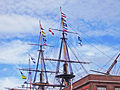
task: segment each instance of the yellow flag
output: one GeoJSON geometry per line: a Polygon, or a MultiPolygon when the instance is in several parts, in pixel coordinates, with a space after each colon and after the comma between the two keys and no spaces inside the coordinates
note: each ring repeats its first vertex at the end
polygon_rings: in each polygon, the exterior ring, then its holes
{"type": "Polygon", "coordinates": [[[41,32],[42,34],[46,34],[45,33],[42,29],[41,32]]]}
{"type": "Polygon", "coordinates": [[[27,77],[22,75],[22,79],[27,79],[25,78],[27,77]]]}
{"type": "Polygon", "coordinates": [[[42,34],[43,37],[47,37],[46,36],[42,34]]]}

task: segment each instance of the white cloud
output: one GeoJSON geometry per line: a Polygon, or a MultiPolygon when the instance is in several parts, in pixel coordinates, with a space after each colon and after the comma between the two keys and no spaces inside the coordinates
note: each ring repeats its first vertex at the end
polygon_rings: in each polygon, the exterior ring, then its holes
{"type": "MultiPolygon", "coordinates": [[[[69,8],[70,12],[71,10],[71,16],[73,13],[73,17],[78,18],[83,18],[87,20],[98,20],[102,19],[104,21],[109,20],[107,21],[112,20],[117,17],[114,16],[116,16],[120,18],[120,16],[118,16],[119,12],[119,3],[120,5],[119,1],[115,0],[117,1],[111,0],[106,0],[102,1],[98,0],[89,0],[91,1],[85,0],[76,0],[76,1],[69,4],[69,2],[66,7],[69,8]],[[73,6],[72,7],[72,8],[69,7],[73,6]]],[[[67,9],[66,11],[68,11],[67,9]]]]}
{"type": "Polygon", "coordinates": [[[19,40],[14,40],[16,41],[12,41],[7,43],[8,42],[4,42],[0,43],[2,44],[0,47],[0,48],[2,52],[0,52],[0,63],[13,64],[27,63],[28,61],[28,53],[32,51],[29,50],[32,48],[29,44],[28,46],[28,42],[23,42],[19,40]]]}
{"type": "MultiPolygon", "coordinates": [[[[24,36],[30,36],[31,34],[38,35],[39,29],[39,25],[38,21],[40,18],[43,28],[48,29],[49,27],[52,28],[59,28],[59,24],[58,24],[60,16],[59,6],[62,6],[63,11],[67,16],[67,21],[71,21],[73,26],[80,27],[75,30],[81,30],[89,36],[101,36],[110,35],[114,37],[119,36],[119,31],[114,31],[114,29],[119,30],[119,24],[120,17],[119,13],[120,9],[120,5],[119,1],[111,0],[81,0],[68,0],[70,1],[64,0],[61,1],[57,0],[48,0],[47,2],[44,0],[35,0],[37,1],[29,0],[22,0],[18,1],[14,0],[1,0],[0,3],[0,38],[9,39],[16,37],[27,38],[24,36]],[[98,27],[94,30],[90,29],[93,27],[98,27]],[[108,26],[103,29],[102,30],[103,26],[108,26]],[[84,21],[80,21],[81,18],[84,21]]],[[[93,68],[97,68],[98,67],[92,64],[96,63],[101,67],[110,59],[108,56],[113,57],[111,56],[115,55],[118,51],[113,48],[109,46],[104,45],[104,42],[103,45],[97,44],[93,44],[95,47],[86,44],[81,47],[74,44],[75,45],[70,48],[77,48],[77,50],[76,54],[78,55],[79,59],[80,60],[93,62],[95,62],[86,66],[88,70],[93,68]],[[102,51],[103,53],[100,52],[102,51]]],[[[5,42],[4,43],[1,39],[1,43],[0,50],[1,50],[0,55],[0,63],[9,64],[26,64],[28,61],[28,53],[32,48],[32,47],[26,44],[29,42],[24,42],[21,40],[16,40],[5,42]]],[[[0,87],[6,87],[6,85],[11,85],[7,87],[16,87],[13,85],[15,85],[20,81],[15,79],[12,78],[12,79],[8,77],[0,80],[0,87]],[[6,81],[6,84],[4,82],[6,81]]],[[[57,48],[53,50],[47,49],[48,50],[44,53],[47,54],[47,57],[53,57],[54,59],[54,55],[60,50],[57,48]]],[[[75,65],[73,66],[74,70],[79,70],[75,72],[77,72],[81,74],[84,73],[83,70],[81,72],[80,65],[75,65]],[[75,68],[77,67],[78,69],[75,68]]],[[[72,60],[76,59],[73,56],[72,52],[70,51],[71,60],[72,60]]],[[[31,55],[36,56],[34,52],[33,50],[31,55]]],[[[53,66],[49,68],[54,68],[55,71],[55,68],[53,66]]],[[[6,71],[6,68],[4,68],[3,71],[6,71]]],[[[107,64],[109,64],[113,61],[111,61],[107,64]]],[[[56,36],[61,36],[57,34],[56,36]]],[[[53,42],[54,44],[54,41],[50,41],[53,42]]]]}
{"type": "Polygon", "coordinates": [[[85,33],[87,35],[91,37],[95,37],[104,36],[112,36],[118,38],[120,37],[119,32],[119,31],[112,29],[107,29],[105,30],[93,30],[95,31],[91,30],[93,31],[90,30],[85,33]]]}
{"type": "MultiPolygon", "coordinates": [[[[67,16],[67,18],[71,20],[71,23],[73,20],[73,25],[77,27],[79,27],[84,30],[84,27],[88,25],[85,24],[85,22],[83,22],[84,24],[81,28],[78,23],[76,25],[76,21],[78,22],[80,22],[76,20],[82,19],[91,23],[94,22],[100,21],[104,22],[102,23],[109,26],[112,25],[116,25],[118,22],[120,18],[119,13],[119,1],[108,0],[102,1],[96,0],[87,1],[89,0],[73,0],[75,1],[70,0],[68,3],[66,0],[60,1],[50,0],[46,2],[47,1],[42,1],[38,0],[35,2],[31,0],[21,1],[17,2],[14,0],[10,0],[12,1],[1,1],[1,5],[0,26],[0,37],[2,37],[7,36],[3,34],[6,33],[11,33],[15,35],[8,35],[11,36],[17,36],[17,35],[21,37],[21,34],[19,33],[37,33],[35,29],[39,30],[38,24],[38,20],[39,18],[42,22],[44,27],[48,29],[50,27],[51,27],[56,26],[56,22],[58,21],[60,15],[59,7],[60,5],[63,6],[63,11],[67,16]],[[6,5],[7,3],[7,7],[6,5]]],[[[97,36],[102,36],[110,34],[110,33],[103,32],[105,33],[100,33],[104,30],[94,31],[88,31],[91,29],[87,27],[86,29],[88,32],[88,33],[92,32],[97,36]]],[[[107,29],[104,31],[108,31],[110,29],[114,32],[114,30],[110,28],[105,28],[107,29]]],[[[115,33],[111,35],[114,36],[119,36],[117,35],[113,35],[117,33],[115,33]]],[[[99,27],[99,24],[95,26],[99,27]]],[[[114,28],[116,29],[120,28],[118,27],[114,28]]],[[[57,28],[58,28],[58,22],[57,24],[57,28]]],[[[92,25],[94,26],[93,23],[92,25]]],[[[98,22],[100,23],[102,22],[98,22]]]]}
{"type": "Polygon", "coordinates": [[[58,22],[55,21],[50,19],[43,20],[42,18],[40,19],[36,18],[26,15],[21,15],[14,14],[10,15],[0,15],[1,19],[0,17],[0,38],[5,39],[16,37],[20,38],[24,38],[24,37],[29,35],[30,38],[30,35],[38,35],[39,33],[40,28],[39,25],[39,20],[41,21],[42,27],[46,30],[48,30],[46,31],[44,32],[47,32],[49,30],[48,29],[53,27],[54,28],[58,28],[59,26],[58,22]]]}
{"type": "Polygon", "coordinates": [[[14,78],[15,77],[8,77],[4,78],[0,78],[0,89],[2,90],[6,90],[6,88],[14,88],[21,87],[21,83],[24,81],[14,78]]]}
{"type": "MultiPolygon", "coordinates": [[[[76,53],[77,56],[80,61],[85,61],[92,62],[92,63],[86,66],[85,64],[85,68],[89,71],[89,69],[95,69],[95,68],[97,69],[101,67],[101,68],[105,65],[107,64],[107,67],[111,64],[117,54],[118,54],[119,50],[115,50],[115,48],[109,46],[97,44],[87,45],[88,44],[81,46],[83,47],[79,46],[76,46],[72,47],[72,50],[74,50],[69,52],[71,57],[70,56],[71,60],[76,60],[76,59],[73,54],[73,52],[76,53]],[[98,67],[97,65],[98,63],[98,67]]],[[[106,67],[103,68],[106,69],[106,67]]]]}
{"type": "Polygon", "coordinates": [[[1,19],[0,17],[0,33],[12,33],[13,34],[17,32],[18,33],[27,33],[25,32],[29,33],[33,33],[36,31],[34,30],[38,24],[38,20],[35,18],[33,18],[29,16],[25,15],[21,16],[22,15],[18,15],[12,14],[14,15],[0,15],[1,19]]]}

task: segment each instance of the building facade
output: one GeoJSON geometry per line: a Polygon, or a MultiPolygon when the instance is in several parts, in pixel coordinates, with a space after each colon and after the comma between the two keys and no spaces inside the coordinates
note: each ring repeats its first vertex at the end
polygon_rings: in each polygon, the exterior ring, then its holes
{"type": "Polygon", "coordinates": [[[120,90],[120,76],[116,76],[106,75],[95,75],[91,74],[89,75],[88,75],[83,78],[79,80],[72,84],[74,85],[70,86],[69,86],[63,89],[63,90],[120,90]],[[72,89],[71,88],[72,86],[72,89]]]}

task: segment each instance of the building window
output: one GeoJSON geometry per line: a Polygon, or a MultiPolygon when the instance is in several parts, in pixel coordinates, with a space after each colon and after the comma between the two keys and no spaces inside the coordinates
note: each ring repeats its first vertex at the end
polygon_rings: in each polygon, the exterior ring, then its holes
{"type": "Polygon", "coordinates": [[[120,87],[115,87],[115,90],[120,90],[120,87]]]}
{"type": "Polygon", "coordinates": [[[106,90],[106,87],[97,87],[97,90],[106,90]]]}

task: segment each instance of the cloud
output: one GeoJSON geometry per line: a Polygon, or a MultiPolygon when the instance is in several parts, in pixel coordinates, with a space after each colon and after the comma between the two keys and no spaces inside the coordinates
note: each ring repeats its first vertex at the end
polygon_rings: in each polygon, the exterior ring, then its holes
{"type": "MultiPolygon", "coordinates": [[[[94,44],[90,45],[86,44],[86,45],[81,46],[83,47],[79,46],[73,46],[72,49],[71,47],[72,51],[70,50],[70,53],[69,51],[71,58],[70,56],[71,60],[76,60],[75,56],[72,54],[75,53],[79,60],[82,61],[92,62],[91,64],[87,65],[85,65],[85,67],[89,72],[89,69],[101,68],[105,65],[108,66],[112,63],[115,57],[118,54],[119,50],[117,50],[114,48],[106,45],[98,44],[94,44]]],[[[103,68],[106,69],[106,67],[103,68]]]]}
{"type": "Polygon", "coordinates": [[[116,37],[114,38],[119,38],[120,36],[119,35],[119,31],[112,29],[108,29],[106,30],[102,31],[104,30],[100,30],[90,31],[90,30],[85,33],[87,36],[92,37],[96,37],[109,36],[116,37]]]}
{"type": "Polygon", "coordinates": [[[91,35],[92,37],[91,31],[95,36],[99,36],[110,35],[114,37],[120,35],[113,35],[117,33],[113,30],[119,31],[119,21],[120,17],[119,12],[119,5],[118,1],[109,0],[111,1],[105,0],[103,4],[103,2],[98,0],[94,1],[94,0],[89,1],[85,0],[73,0],[75,1],[70,0],[68,3],[66,0],[61,1],[49,0],[48,2],[44,1],[41,1],[37,0],[36,2],[27,0],[25,1],[18,1],[12,0],[10,1],[1,1],[0,29],[0,37],[7,37],[4,33],[10,34],[9,36],[13,36],[13,37],[17,36],[20,37],[24,37],[23,33],[30,33],[35,34],[37,33],[36,30],[39,30],[38,23],[38,19],[40,19],[41,20],[44,27],[48,29],[50,27],[59,28],[58,20],[60,16],[59,6],[61,5],[63,7],[63,11],[67,16],[68,21],[70,21],[70,23],[76,27],[79,27],[75,29],[82,31],[85,31],[91,35]],[[100,33],[103,31],[107,31],[110,29],[111,32],[114,32],[114,34],[103,32],[105,33],[100,33]],[[9,33],[15,33],[12,35],[12,34],[9,33]],[[56,25],[57,22],[57,27],[56,25]],[[6,5],[7,3],[7,7],[6,5]]]}
{"type": "MultiPolygon", "coordinates": [[[[35,52],[34,54],[35,49],[31,46],[27,45],[27,43],[32,42],[30,41],[35,39],[31,35],[37,36],[39,31],[39,25],[38,20],[40,20],[44,29],[46,30],[49,28],[60,28],[59,21],[60,23],[60,12],[59,7],[62,6],[62,11],[66,14],[67,18],[67,24],[70,24],[69,23],[74,26],[72,29],[68,27],[68,30],[73,31],[71,30],[78,32],[81,36],[81,32],[86,34],[90,37],[82,36],[85,38],[89,39],[94,36],[97,40],[99,37],[103,37],[108,36],[117,37],[116,42],[118,38],[119,40],[119,27],[120,29],[119,23],[120,17],[119,13],[120,9],[120,5],[119,0],[113,1],[115,0],[106,0],[102,1],[98,0],[68,0],[70,1],[64,0],[60,1],[56,0],[48,0],[47,2],[44,0],[35,0],[37,1],[29,0],[22,0],[18,1],[14,0],[1,0],[0,3],[0,41],[1,39],[0,45],[1,43],[0,50],[1,50],[0,55],[0,63],[5,64],[27,64],[28,62],[28,53],[31,52],[33,57],[34,55],[37,59],[37,56],[35,52]],[[28,37],[32,38],[29,40],[28,37]],[[27,38],[28,41],[25,41],[27,38]]],[[[92,62],[92,63],[88,65],[84,65],[87,70],[100,68],[107,63],[107,65],[112,63],[113,59],[111,58],[118,53],[118,50],[117,50],[112,47],[111,48],[110,42],[107,46],[104,42],[102,44],[98,43],[97,43],[90,45],[84,43],[82,47],[79,46],[72,42],[75,38],[76,36],[72,37],[68,35],[68,38],[72,38],[70,46],[74,51],[78,57],[79,61],[88,61],[92,62]]],[[[60,34],[56,34],[53,38],[48,36],[48,40],[47,40],[49,44],[56,44],[55,49],[51,50],[50,48],[46,49],[45,49],[44,55],[48,57],[55,58],[59,57],[55,54],[58,54],[59,49],[58,44],[58,40],[54,38],[58,36],[59,38],[60,34]]],[[[11,77],[5,77],[7,78],[0,79],[0,83],[2,88],[6,86],[6,84],[10,85],[12,85],[7,87],[14,87],[14,85],[20,81],[16,79],[11,77]],[[3,81],[6,81],[5,85],[3,81]],[[12,81],[14,82],[9,82],[12,81]]],[[[77,74],[77,79],[78,79],[84,75],[86,74],[80,65],[80,64],[76,65],[73,65],[73,70],[78,73],[77,74]]],[[[73,55],[72,51],[69,51],[71,60],[76,60],[76,59],[73,55]]],[[[55,70],[56,63],[52,63],[51,67],[47,68],[51,69],[55,70]]],[[[6,68],[4,68],[3,71],[6,71],[6,68]]],[[[47,66],[51,64],[47,63],[47,66]]],[[[117,45],[114,46],[118,47],[117,45]]],[[[64,54],[63,57],[61,58],[64,58],[64,54]]],[[[104,71],[106,68],[105,66],[104,71]]]]}
{"type": "Polygon", "coordinates": [[[2,0],[1,3],[1,7],[2,5],[1,9],[2,13],[1,11],[2,14],[8,13],[9,14],[13,13],[20,14],[26,14],[32,16],[30,15],[35,16],[35,15],[40,16],[41,14],[45,14],[48,13],[52,11],[53,12],[54,11],[55,13],[55,10],[54,9],[59,6],[58,1],[52,0],[47,1],[47,2],[43,0],[44,1],[39,0],[35,0],[37,1],[35,2],[31,0],[27,0],[23,1],[25,0],[17,1],[16,0],[6,1],[2,0]]]}
{"type": "Polygon", "coordinates": [[[28,42],[23,42],[19,40],[13,40],[13,41],[6,43],[8,42],[1,42],[1,44],[0,48],[2,52],[0,52],[0,63],[13,64],[27,63],[28,61],[28,53],[32,51],[29,50],[32,48],[29,44],[28,46],[28,42]]]}
{"type": "Polygon", "coordinates": [[[76,17],[74,18],[83,18],[87,20],[101,20],[105,21],[109,20],[107,21],[114,20],[112,19],[119,17],[120,19],[119,12],[119,1],[109,0],[104,0],[104,3],[103,1],[95,0],[88,1],[89,0],[77,0],[71,3],[68,3],[66,7],[70,9],[65,11],[70,11],[72,12],[71,15],[74,14],[72,15],[76,17]],[[70,8],[71,6],[75,6],[71,8],[70,8]],[[115,17],[116,16],[118,17],[115,17]]]}
{"type": "Polygon", "coordinates": [[[23,15],[19,15],[16,14],[12,15],[0,15],[1,19],[0,17],[0,33],[17,33],[15,32],[20,33],[27,33],[25,32],[30,33],[34,33],[35,30],[34,30],[36,27],[38,23],[38,20],[35,18],[25,15],[21,16],[23,15]]]}
{"type": "Polygon", "coordinates": [[[48,30],[50,27],[57,28],[59,27],[58,21],[57,23],[56,21],[51,19],[45,20],[44,20],[41,18],[37,19],[39,18],[35,18],[27,15],[21,15],[13,14],[11,15],[0,15],[1,19],[0,17],[0,38],[3,39],[13,38],[16,37],[21,38],[25,38],[26,36],[30,37],[31,35],[33,36],[34,34],[34,36],[39,34],[40,27],[39,26],[39,19],[41,22],[42,26],[45,30],[45,32],[48,32],[48,30]]]}
{"type": "Polygon", "coordinates": [[[2,90],[6,90],[6,88],[14,88],[21,87],[21,84],[19,83],[22,83],[22,80],[19,80],[14,77],[6,77],[4,78],[0,78],[0,89],[2,90]]]}

